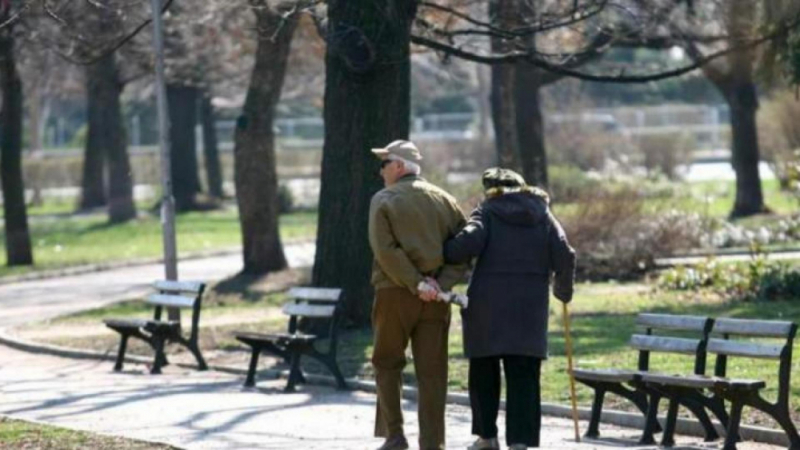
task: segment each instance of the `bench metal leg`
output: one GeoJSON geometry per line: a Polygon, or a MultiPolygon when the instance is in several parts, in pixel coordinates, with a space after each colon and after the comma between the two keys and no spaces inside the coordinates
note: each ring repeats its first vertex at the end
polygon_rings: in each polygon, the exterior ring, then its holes
{"type": "Polygon", "coordinates": [[[208,367],[200,351],[198,344],[194,342],[187,346],[192,353],[196,360],[198,364],[198,370],[203,371],[207,370],[208,367]]]}
{"type": "Polygon", "coordinates": [[[124,363],[124,358],[126,351],[127,346],[127,342],[129,337],[127,334],[122,334],[120,342],[117,356],[114,368],[114,371],[118,372],[122,371],[124,363]]]}
{"type": "Polygon", "coordinates": [[[246,380],[244,384],[245,387],[251,387],[255,386],[255,375],[257,367],[259,356],[261,351],[259,348],[253,347],[251,355],[251,358],[246,380]]]}
{"type": "MultiPolygon", "coordinates": [[[[702,426],[703,426],[705,435],[703,440],[706,442],[714,441],[718,439],[719,435],[713,425],[709,416],[706,412],[703,404],[688,399],[680,402],[685,406],[695,415],[702,426]]],[[[720,419],[720,422],[723,427],[726,427],[728,422],[726,413],[724,420],[720,419]]],[[[704,405],[710,408],[710,405],[704,405]]]]}
{"type": "Polygon", "coordinates": [[[596,388],[592,406],[591,415],[588,428],[585,434],[586,437],[593,438],[598,438],[600,434],[599,431],[599,425],[605,393],[605,389],[600,388],[596,388]]]}
{"type": "Polygon", "coordinates": [[[723,450],[736,450],[736,444],[738,440],[741,417],[742,411],[744,404],[742,399],[734,399],[731,405],[731,409],[728,426],[726,431],[726,435],[724,443],[723,450]]]}
{"type": "Polygon", "coordinates": [[[777,422],[781,425],[790,441],[790,450],[800,450],[800,437],[796,428],[792,421],[788,410],[781,408],[781,411],[773,416],[777,422]]]}
{"type": "Polygon", "coordinates": [[[300,366],[299,366],[301,355],[299,352],[292,352],[290,358],[291,363],[290,366],[290,370],[287,385],[285,388],[285,392],[294,392],[296,383],[304,381],[302,378],[302,374],[300,371],[300,366]]]}
{"type": "Polygon", "coordinates": [[[661,445],[665,447],[671,447],[675,445],[674,436],[679,403],[675,398],[671,398],[669,402],[668,412],[667,416],[666,423],[662,437],[661,445]]]}
{"type": "Polygon", "coordinates": [[[755,393],[752,393],[742,401],[748,405],[769,414],[772,418],[778,422],[785,432],[790,442],[789,448],[793,450],[800,450],[800,437],[794,424],[791,419],[790,412],[788,404],[783,404],[779,403],[775,404],[768,402],[755,393]]]}
{"type": "Polygon", "coordinates": [[[342,390],[347,390],[348,387],[340,370],[334,358],[334,360],[328,365],[335,378],[337,383],[337,389],[342,390]]]}
{"type": "MultiPolygon", "coordinates": [[[[648,409],[648,397],[646,391],[642,390],[641,388],[629,389],[622,385],[617,383],[607,384],[604,387],[608,393],[610,392],[620,396],[630,401],[646,416],[648,409]]],[[[655,425],[654,432],[661,432],[661,425],[656,421],[655,425]]]]}
{"type": "Polygon", "coordinates": [[[654,445],[656,442],[653,435],[658,425],[657,416],[659,403],[661,398],[660,394],[654,392],[649,395],[648,411],[647,411],[643,433],[639,441],[640,445],[654,445]]]}
{"type": "Polygon", "coordinates": [[[159,336],[153,336],[153,345],[155,352],[154,364],[151,370],[151,374],[161,374],[161,367],[167,364],[166,357],[164,353],[164,347],[165,341],[163,337],[159,336]]]}

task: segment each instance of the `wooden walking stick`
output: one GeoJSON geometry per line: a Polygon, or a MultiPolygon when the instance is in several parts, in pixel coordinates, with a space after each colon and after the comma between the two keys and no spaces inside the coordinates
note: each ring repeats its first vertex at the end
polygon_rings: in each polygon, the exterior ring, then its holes
{"type": "Polygon", "coordinates": [[[575,440],[576,442],[580,442],[579,420],[577,408],[575,385],[573,370],[572,345],[570,334],[570,326],[568,304],[563,302],[563,311],[562,313],[564,325],[565,344],[568,363],[568,373],[570,384],[570,391],[573,422],[574,422],[575,440]]]}

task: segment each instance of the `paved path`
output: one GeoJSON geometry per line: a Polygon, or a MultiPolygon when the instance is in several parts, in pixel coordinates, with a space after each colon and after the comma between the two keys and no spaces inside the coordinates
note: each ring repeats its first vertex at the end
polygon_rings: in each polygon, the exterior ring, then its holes
{"type": "MultiPolygon", "coordinates": [[[[281,392],[284,380],[261,381],[257,390],[241,388],[241,377],[215,372],[198,372],[169,366],[161,376],[150,376],[143,366],[131,364],[123,374],[112,373],[110,362],[87,361],[28,354],[0,346],[0,413],[20,418],[41,421],[72,428],[168,443],[189,449],[241,449],[250,448],[273,449],[366,449],[378,447],[380,440],[371,437],[375,402],[374,395],[361,392],[339,392],[327,387],[303,386],[297,393],[287,394],[281,392]]],[[[542,449],[629,448],[633,449],[656,448],[635,446],[638,431],[602,424],[604,439],[577,444],[573,442],[572,422],[568,420],[544,417],[542,449]]],[[[469,412],[465,407],[450,405],[447,410],[447,448],[465,448],[471,441],[469,412]]],[[[407,433],[413,447],[418,435],[414,402],[405,402],[407,433]]],[[[690,449],[720,448],[717,444],[702,444],[698,439],[679,436],[679,448],[690,449]]],[[[767,445],[742,444],[740,450],[776,449],[767,445]]],[[[502,431],[504,420],[501,414],[499,427],[502,431]]]]}
{"type": "MultiPolygon", "coordinates": [[[[163,264],[151,264],[71,276],[0,285],[0,328],[36,320],[41,320],[77,311],[94,308],[138,296],[148,292],[149,286],[154,280],[164,277],[163,264]]],[[[179,263],[178,272],[180,280],[218,280],[237,273],[242,268],[242,258],[240,254],[184,261],[179,263]]],[[[311,243],[286,245],[285,252],[291,267],[306,267],[313,264],[315,244],[311,243]]]]}
{"type": "MultiPolygon", "coordinates": [[[[327,387],[305,386],[296,394],[283,394],[280,389],[286,381],[263,381],[258,390],[242,390],[242,377],[216,372],[198,372],[169,366],[163,376],[150,376],[144,366],[129,363],[125,373],[112,373],[112,363],[69,359],[24,353],[0,345],[0,414],[46,422],[71,428],[164,442],[187,448],[297,448],[364,449],[377,447],[381,441],[371,437],[374,417],[375,395],[361,392],[338,392],[327,387]]],[[[161,265],[148,265],[53,279],[25,282],[0,286],[0,328],[98,306],[135,296],[146,291],[152,280],[164,276],[161,265]]],[[[624,447],[639,449],[634,443],[639,432],[603,424],[604,439],[576,444],[572,441],[573,429],[570,420],[544,417],[542,448],[579,449],[624,447]]],[[[180,279],[216,280],[234,274],[241,268],[240,255],[181,262],[179,267],[180,279]]],[[[447,412],[448,448],[464,448],[471,440],[469,411],[461,406],[450,405],[447,412]]],[[[313,260],[314,244],[287,246],[287,256],[292,266],[308,266],[313,260]]],[[[416,403],[405,402],[407,433],[413,444],[417,437],[416,403]]],[[[697,439],[680,437],[681,448],[719,448],[718,444],[702,445],[697,439]]],[[[773,449],[778,447],[749,444],[740,446],[740,450],[773,449]]],[[[499,426],[503,429],[502,414],[499,426]]]]}

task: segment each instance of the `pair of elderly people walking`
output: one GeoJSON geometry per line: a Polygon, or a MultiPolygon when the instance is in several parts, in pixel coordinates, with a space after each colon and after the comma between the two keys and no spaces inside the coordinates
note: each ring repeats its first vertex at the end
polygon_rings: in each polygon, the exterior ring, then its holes
{"type": "Polygon", "coordinates": [[[479,437],[469,449],[499,449],[497,419],[500,402],[502,363],[507,383],[505,443],[512,449],[538,447],[540,428],[540,366],[547,353],[548,304],[550,279],[554,279],[553,295],[566,303],[572,299],[575,257],[561,226],[549,211],[547,193],[527,185],[521,176],[510,170],[493,168],[484,172],[482,180],[486,197],[467,220],[452,195],[420,177],[420,151],[412,142],[401,140],[371,151],[381,160],[380,172],[386,187],[372,198],[369,217],[369,242],[375,257],[372,280],[376,292],[372,316],[374,335],[373,363],[378,393],[375,435],[386,439],[380,449],[408,449],[401,408],[402,372],[406,364],[406,350],[410,341],[418,387],[419,448],[427,450],[445,448],[445,410],[448,368],[448,334],[451,310],[449,303],[437,301],[437,293],[450,290],[473,267],[468,289],[469,305],[462,313],[464,353],[469,360],[469,394],[472,413],[472,432],[479,437]]]}

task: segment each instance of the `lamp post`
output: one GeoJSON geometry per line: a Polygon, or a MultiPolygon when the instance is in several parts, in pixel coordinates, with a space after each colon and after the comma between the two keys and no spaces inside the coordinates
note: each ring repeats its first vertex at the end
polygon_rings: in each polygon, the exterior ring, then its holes
{"type": "MultiPolygon", "coordinates": [[[[153,42],[155,54],[155,84],[159,129],[159,137],[162,191],[161,210],[161,217],[164,257],[165,271],[166,280],[177,280],[177,249],[175,233],[175,207],[172,192],[170,149],[169,131],[170,127],[166,94],[165,81],[163,30],[163,24],[161,14],[161,0],[151,0],[153,19],[153,42]]],[[[176,308],[169,308],[169,320],[180,320],[180,311],[176,308]]]]}

